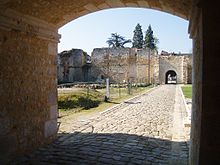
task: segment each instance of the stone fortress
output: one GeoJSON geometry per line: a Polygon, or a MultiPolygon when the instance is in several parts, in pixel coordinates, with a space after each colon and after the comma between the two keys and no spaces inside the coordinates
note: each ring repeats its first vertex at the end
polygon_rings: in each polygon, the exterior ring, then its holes
{"type": "Polygon", "coordinates": [[[148,49],[124,48],[95,48],[92,53],[91,58],[87,53],[82,50],[78,49],[73,49],[68,51],[64,51],[58,54],[58,82],[61,83],[88,82],[104,82],[105,78],[110,78],[110,82],[115,83],[122,83],[129,82],[138,83],[161,84],[174,83],[183,84],[192,83],[192,54],[178,54],[170,53],[163,51],[160,55],[155,51],[151,51],[148,49]]]}
{"type": "Polygon", "coordinates": [[[90,56],[87,53],[80,49],[72,49],[68,51],[63,51],[62,53],[58,54],[58,82],[82,82],[88,81],[89,68],[91,68],[90,66],[91,60],[90,56]]]}
{"type": "Polygon", "coordinates": [[[189,161],[189,164],[196,165],[219,164],[220,142],[220,119],[220,113],[219,109],[220,105],[220,76],[217,76],[220,69],[219,46],[220,33],[219,8],[218,1],[190,0],[161,0],[157,1],[149,0],[82,0],[84,1],[38,0],[25,1],[17,0],[5,0],[0,2],[0,52],[1,56],[0,65],[1,68],[0,73],[0,104],[2,108],[0,112],[1,127],[0,142],[0,160],[7,160],[8,158],[30,152],[55,139],[57,134],[57,69],[57,46],[59,42],[60,35],[58,33],[58,29],[67,23],[87,14],[105,9],[111,9],[121,7],[133,7],[158,10],[169,13],[184,19],[189,22],[188,30],[189,36],[193,42],[193,85],[192,120],[189,161]]]}

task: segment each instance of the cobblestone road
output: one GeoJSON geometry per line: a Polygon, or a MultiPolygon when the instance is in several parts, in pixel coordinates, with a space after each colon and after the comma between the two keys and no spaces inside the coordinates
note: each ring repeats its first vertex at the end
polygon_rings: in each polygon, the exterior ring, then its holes
{"type": "Polygon", "coordinates": [[[95,117],[79,122],[75,122],[74,125],[68,133],[61,133],[56,141],[52,144],[38,150],[32,154],[24,157],[14,164],[60,164],[87,165],[91,164],[110,165],[146,165],[151,164],[160,165],[173,164],[177,165],[188,164],[188,148],[187,143],[188,137],[187,133],[184,129],[183,121],[186,116],[186,113],[180,92],[180,87],[175,85],[163,85],[149,92],[124,103],[95,117]]]}

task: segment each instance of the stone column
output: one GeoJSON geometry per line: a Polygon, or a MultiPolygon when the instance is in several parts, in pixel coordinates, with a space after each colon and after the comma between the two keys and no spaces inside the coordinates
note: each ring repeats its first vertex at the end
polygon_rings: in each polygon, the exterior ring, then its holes
{"type": "Polygon", "coordinates": [[[192,120],[191,141],[190,164],[195,165],[220,164],[220,109],[220,78],[219,74],[220,66],[220,54],[219,56],[220,48],[219,43],[220,39],[220,35],[219,31],[220,27],[220,21],[219,9],[217,3],[218,2],[214,2],[198,0],[195,1],[190,22],[190,32],[193,39],[193,99],[192,120]]]}
{"type": "Polygon", "coordinates": [[[0,96],[0,161],[6,162],[11,158],[20,154],[34,150],[41,145],[52,141],[56,137],[57,129],[57,67],[56,63],[57,45],[59,38],[57,30],[54,26],[40,20],[19,14],[13,11],[7,11],[0,14],[0,96]]]}

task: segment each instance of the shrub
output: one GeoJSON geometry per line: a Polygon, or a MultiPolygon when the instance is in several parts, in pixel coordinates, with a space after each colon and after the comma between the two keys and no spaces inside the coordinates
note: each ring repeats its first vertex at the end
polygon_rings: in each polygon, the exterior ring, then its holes
{"type": "Polygon", "coordinates": [[[77,100],[69,99],[70,98],[66,98],[62,100],[58,100],[58,109],[72,109],[77,107],[78,105],[77,100]]]}
{"type": "Polygon", "coordinates": [[[79,106],[85,109],[88,109],[96,107],[100,104],[101,101],[97,100],[92,100],[91,98],[85,97],[80,97],[79,96],[78,101],[79,106]]]}

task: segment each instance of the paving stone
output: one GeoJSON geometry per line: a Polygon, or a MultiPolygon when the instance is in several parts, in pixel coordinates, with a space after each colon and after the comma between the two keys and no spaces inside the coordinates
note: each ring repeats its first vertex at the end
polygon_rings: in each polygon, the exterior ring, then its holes
{"type": "Polygon", "coordinates": [[[174,121],[173,116],[176,104],[175,99],[178,95],[178,86],[172,85],[164,85],[152,91],[146,95],[142,95],[130,101],[135,102],[141,102],[137,104],[127,104],[125,103],[106,112],[82,122],[78,120],[68,121],[69,124],[68,129],[72,130],[67,133],[60,134],[58,139],[52,144],[40,149],[24,159],[20,159],[20,164],[29,164],[34,160],[38,160],[47,164],[83,164],[87,165],[91,164],[122,165],[129,164],[133,165],[137,164],[146,165],[151,164],[155,165],[162,164],[168,164],[173,159],[179,163],[186,162],[188,161],[188,147],[187,143],[189,136],[183,133],[179,136],[176,136],[184,142],[172,142],[174,121]],[[179,146],[179,151],[174,152],[174,144],[179,146]],[[91,128],[94,127],[93,133],[91,133],[91,128]]]}

